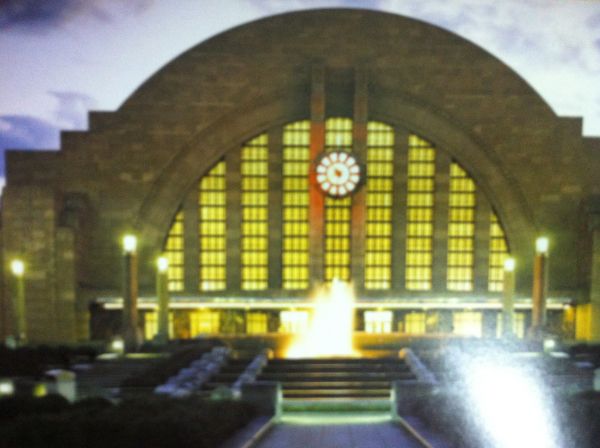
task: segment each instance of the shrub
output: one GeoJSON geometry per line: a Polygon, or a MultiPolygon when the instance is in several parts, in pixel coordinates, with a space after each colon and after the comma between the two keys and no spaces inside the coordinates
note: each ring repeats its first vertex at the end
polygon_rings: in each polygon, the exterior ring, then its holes
{"type": "Polygon", "coordinates": [[[243,402],[199,400],[195,398],[179,400],[157,397],[150,398],[126,401],[114,406],[90,400],[73,406],[67,411],[55,414],[20,416],[10,425],[0,426],[0,443],[4,442],[6,447],[45,447],[84,446],[90,448],[113,446],[125,448],[141,447],[156,448],[176,446],[183,448],[189,447],[200,448],[216,447],[256,415],[253,408],[243,402]]]}
{"type": "Polygon", "coordinates": [[[69,409],[70,404],[64,397],[55,394],[51,394],[44,397],[38,398],[30,396],[23,396],[17,395],[5,398],[0,400],[0,422],[9,420],[26,415],[53,414],[61,412],[69,409]]]}

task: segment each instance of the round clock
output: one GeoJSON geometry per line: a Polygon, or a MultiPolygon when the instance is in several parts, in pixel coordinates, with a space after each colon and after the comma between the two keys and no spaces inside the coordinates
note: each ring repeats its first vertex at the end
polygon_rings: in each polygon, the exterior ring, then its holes
{"type": "Polygon", "coordinates": [[[345,197],[351,194],[356,190],[361,178],[361,169],[355,157],[348,152],[336,150],[323,155],[316,166],[316,179],[322,191],[331,196],[339,198],[345,197]]]}

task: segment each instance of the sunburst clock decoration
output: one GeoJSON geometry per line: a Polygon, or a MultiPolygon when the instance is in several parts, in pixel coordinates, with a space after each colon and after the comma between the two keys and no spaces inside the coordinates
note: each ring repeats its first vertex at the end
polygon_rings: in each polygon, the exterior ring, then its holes
{"type": "Polygon", "coordinates": [[[350,195],[356,191],[361,179],[361,168],[356,158],[351,154],[345,151],[340,150],[336,150],[327,153],[322,156],[318,162],[316,168],[316,180],[322,191],[329,196],[337,198],[342,198],[350,195]]]}

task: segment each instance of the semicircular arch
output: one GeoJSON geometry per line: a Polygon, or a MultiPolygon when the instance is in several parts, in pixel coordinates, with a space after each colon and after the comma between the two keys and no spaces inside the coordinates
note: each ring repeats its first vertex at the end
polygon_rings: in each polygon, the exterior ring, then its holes
{"type": "MultiPolygon", "coordinates": [[[[304,95],[283,94],[279,93],[266,97],[238,109],[237,113],[224,117],[212,126],[199,132],[181,146],[178,152],[155,182],[137,213],[136,228],[147,249],[154,253],[159,251],[172,219],[186,194],[211,167],[229,151],[239,148],[243,143],[270,128],[305,118],[308,114],[304,95]]],[[[433,112],[429,108],[403,97],[386,96],[373,98],[370,106],[372,119],[408,129],[427,139],[440,149],[448,153],[467,170],[485,194],[503,224],[513,255],[526,256],[529,244],[535,234],[534,222],[518,183],[506,170],[500,157],[485,148],[457,124],[433,112]]]]}

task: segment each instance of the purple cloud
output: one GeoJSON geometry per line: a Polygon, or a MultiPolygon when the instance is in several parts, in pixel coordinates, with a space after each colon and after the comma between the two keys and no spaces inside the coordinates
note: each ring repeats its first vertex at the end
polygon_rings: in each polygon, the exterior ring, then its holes
{"type": "Polygon", "coordinates": [[[64,125],[64,127],[71,129],[81,129],[87,127],[87,117],[88,111],[96,106],[96,101],[88,95],[79,92],[59,91],[51,91],[50,94],[58,100],[58,104],[56,112],[56,118],[58,122],[64,125]]]}
{"type": "Polygon", "coordinates": [[[57,127],[45,121],[31,116],[19,115],[5,115],[0,117],[0,151],[3,155],[0,158],[0,179],[4,177],[4,151],[8,149],[55,149],[59,147],[60,141],[60,129],[57,127]]]}
{"type": "Polygon", "coordinates": [[[59,137],[60,129],[57,127],[43,120],[31,116],[19,115],[5,115],[0,117],[0,150],[13,149],[47,149],[58,148],[60,140],[59,137]]]}
{"type": "Polygon", "coordinates": [[[13,27],[18,27],[37,31],[54,27],[82,14],[88,14],[100,21],[111,22],[118,13],[126,12],[136,14],[143,12],[151,5],[153,0],[24,0],[0,0],[0,31],[13,27]]]}
{"type": "Polygon", "coordinates": [[[71,12],[81,8],[81,0],[46,0],[42,1],[36,0],[3,0],[0,4],[0,29],[15,25],[38,27],[50,26],[63,21],[71,12]]]}

